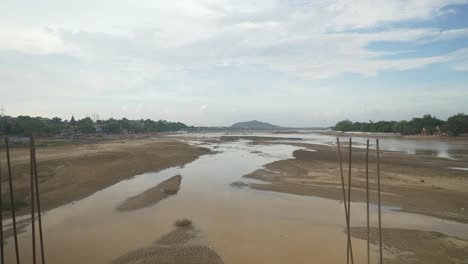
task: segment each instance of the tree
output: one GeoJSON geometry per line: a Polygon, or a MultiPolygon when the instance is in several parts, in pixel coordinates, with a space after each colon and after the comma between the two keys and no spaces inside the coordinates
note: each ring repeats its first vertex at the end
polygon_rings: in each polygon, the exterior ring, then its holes
{"type": "Polygon", "coordinates": [[[112,118],[103,122],[104,126],[103,127],[104,132],[112,134],[116,134],[120,133],[120,122],[117,120],[112,118]]]}
{"type": "Polygon", "coordinates": [[[449,117],[444,128],[449,134],[450,135],[455,136],[459,135],[463,133],[468,133],[468,115],[466,115],[462,113],[449,117]]]}
{"type": "Polygon", "coordinates": [[[95,133],[96,131],[94,124],[95,123],[91,120],[92,119],[88,117],[83,119],[82,119],[77,122],[77,130],[82,133],[88,134],[91,133],[95,133]]]}
{"type": "Polygon", "coordinates": [[[370,120],[369,122],[356,122],[354,123],[348,120],[341,121],[337,123],[334,129],[342,131],[376,132],[395,133],[400,133],[404,135],[411,135],[418,134],[424,131],[429,134],[434,134],[440,131],[441,128],[445,128],[445,121],[438,119],[434,116],[427,114],[422,117],[418,117],[414,118],[409,121],[404,120],[399,122],[395,121],[382,121],[374,122],[370,120]]]}
{"type": "Polygon", "coordinates": [[[57,117],[55,117],[50,120],[48,120],[46,121],[47,127],[47,134],[60,134],[61,132],[65,127],[65,125],[61,118],[57,117]]]}
{"type": "MultiPolygon", "coordinates": [[[[22,116],[15,117],[3,116],[0,119],[0,134],[24,136],[35,135],[43,136],[60,134],[64,129],[71,128],[82,133],[96,133],[96,127],[93,121],[89,118],[85,118],[78,121],[72,116],[70,122],[57,117],[51,119],[38,117],[22,116]]],[[[130,120],[125,118],[118,120],[111,118],[112,119],[99,121],[101,122],[104,132],[111,134],[116,134],[120,133],[122,128],[130,131],[134,133],[161,132],[172,131],[176,131],[187,128],[185,124],[178,122],[172,122],[164,120],[154,121],[149,119],[143,120],[130,120]]]]}
{"type": "Polygon", "coordinates": [[[335,130],[342,131],[353,131],[353,123],[349,120],[345,120],[338,122],[335,127],[335,130]]]}
{"type": "Polygon", "coordinates": [[[19,116],[13,121],[15,121],[13,125],[12,133],[16,135],[28,136],[33,135],[42,135],[47,134],[47,129],[46,124],[43,119],[37,117],[35,118],[28,116],[19,116]]]}

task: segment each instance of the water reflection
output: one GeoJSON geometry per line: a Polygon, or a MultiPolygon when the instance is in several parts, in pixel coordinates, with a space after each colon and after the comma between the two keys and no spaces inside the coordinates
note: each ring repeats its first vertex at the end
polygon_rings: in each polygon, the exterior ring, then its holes
{"type": "MultiPolygon", "coordinates": [[[[462,142],[454,142],[438,141],[435,139],[423,140],[402,139],[385,137],[380,140],[380,147],[382,150],[402,152],[407,154],[431,156],[435,157],[451,159],[464,160],[468,161],[468,143],[462,142]]],[[[222,136],[251,136],[266,137],[285,138],[280,142],[289,143],[298,143],[298,140],[288,140],[288,138],[302,138],[300,142],[305,143],[318,144],[335,145],[336,137],[312,132],[305,132],[293,134],[275,134],[271,132],[256,132],[248,134],[240,133],[232,133],[228,134],[222,133],[189,134],[190,136],[204,138],[218,138],[222,136]]],[[[366,143],[367,138],[363,137],[353,137],[354,146],[364,148],[366,143]]],[[[341,141],[347,142],[349,138],[347,137],[340,137],[341,141]]],[[[371,147],[375,147],[375,140],[371,140],[371,147]]],[[[187,136],[186,134],[181,136],[187,136]]]]}

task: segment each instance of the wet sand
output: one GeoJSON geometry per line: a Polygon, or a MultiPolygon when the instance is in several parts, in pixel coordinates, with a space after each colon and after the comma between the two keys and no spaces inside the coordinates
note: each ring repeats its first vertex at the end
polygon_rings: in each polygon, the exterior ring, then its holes
{"type": "MultiPolygon", "coordinates": [[[[81,199],[124,179],[147,172],[158,171],[167,168],[186,164],[209,152],[206,148],[196,147],[176,140],[157,138],[151,138],[135,139],[123,139],[97,142],[93,140],[88,143],[79,141],[79,144],[72,143],[48,146],[39,146],[37,150],[39,181],[41,193],[41,206],[44,211],[81,199]]],[[[29,156],[29,149],[23,147],[11,148],[13,177],[15,193],[15,199],[25,205],[17,211],[19,215],[29,213],[29,156]]],[[[0,159],[4,165],[5,155],[3,149],[0,154],[0,159]]],[[[6,175],[6,166],[2,166],[2,175],[6,175]]],[[[6,177],[2,177],[2,183],[6,184],[6,177]]]]}
{"type": "Polygon", "coordinates": [[[139,209],[147,207],[155,204],[166,198],[167,198],[171,195],[175,195],[179,191],[182,178],[180,175],[176,175],[162,182],[156,186],[145,191],[135,196],[130,197],[117,207],[118,210],[123,211],[130,211],[139,209]]]}
{"type": "MultiPolygon", "coordinates": [[[[392,257],[385,259],[385,263],[392,264],[406,263],[410,264],[415,263],[435,264],[446,263],[453,263],[462,264],[467,263],[468,257],[468,241],[454,237],[447,236],[438,232],[434,232],[391,228],[382,228],[382,235],[384,243],[383,245],[386,251],[392,252],[392,257]]],[[[356,227],[351,229],[352,236],[363,240],[367,240],[367,229],[362,227],[358,228],[356,227]]],[[[378,228],[371,228],[370,233],[370,241],[374,246],[378,246],[378,228]]]]}
{"type": "MultiPolygon", "coordinates": [[[[197,146],[168,139],[154,139],[156,144],[159,140],[169,143],[168,149],[177,144],[196,150],[201,146],[212,149],[208,154],[182,166],[171,167],[156,173],[145,173],[128,178],[78,201],[48,211],[43,218],[46,237],[47,263],[108,263],[112,261],[129,261],[133,263],[145,263],[141,256],[154,255],[175,264],[174,254],[189,255],[200,250],[205,256],[215,254],[226,263],[325,263],[343,263],[346,258],[346,237],[343,231],[345,224],[341,196],[324,198],[327,194],[317,195],[312,194],[308,185],[305,192],[261,191],[246,187],[237,188],[246,184],[251,187],[266,185],[241,176],[264,169],[267,177],[261,179],[275,186],[302,186],[304,182],[311,186],[326,186],[325,190],[336,188],[336,153],[319,147],[297,142],[282,143],[238,141],[223,141],[214,139],[189,143],[197,146]],[[181,175],[183,180],[177,194],[137,210],[122,213],[116,208],[131,197],[137,197],[175,175],[181,175]],[[198,247],[183,249],[171,247],[193,235],[184,232],[166,236],[174,231],[174,220],[185,217],[191,219],[197,224],[196,241],[211,249],[210,253],[198,247]],[[313,171],[314,167],[323,168],[318,174],[313,171]],[[154,240],[159,237],[163,238],[155,244],[154,240]],[[229,184],[241,181],[245,184],[229,184]],[[268,177],[276,179],[269,182],[268,177]]],[[[400,153],[385,152],[382,167],[395,165],[395,169],[386,172],[385,187],[408,186],[416,190],[421,178],[429,185],[438,184],[434,189],[443,188],[463,193],[463,180],[457,179],[436,178],[440,171],[445,173],[441,166],[447,165],[447,160],[415,157],[417,166],[414,179],[405,175],[416,162],[409,156],[400,156],[400,153]]],[[[464,224],[419,214],[412,214],[383,207],[384,228],[415,229],[426,231],[436,231],[449,235],[468,239],[468,230],[464,224]]],[[[365,226],[365,204],[352,202],[352,227],[365,226]]],[[[357,237],[352,239],[356,263],[365,263],[365,241],[357,237]]],[[[20,235],[21,257],[27,262],[30,258],[30,228],[20,235]]],[[[13,261],[12,239],[10,238],[6,247],[7,259],[13,261]]],[[[362,189],[362,180],[358,175],[352,191],[362,189]]],[[[394,258],[394,252],[386,249],[383,256],[389,259],[394,258]]],[[[376,258],[377,248],[372,244],[373,263],[378,263],[376,258]]],[[[451,167],[464,167],[464,165],[454,161],[451,167]]],[[[357,170],[361,170],[358,160],[356,153],[357,170]]],[[[467,173],[459,170],[450,170],[454,173],[467,173]]],[[[154,162],[152,158],[147,158],[146,163],[154,162]]],[[[375,206],[370,209],[375,215],[375,206]]],[[[353,201],[359,201],[358,197],[353,197],[353,201]]],[[[202,154],[209,151],[201,149],[202,154]]],[[[419,206],[416,200],[414,208],[419,206]]]]}
{"type": "MultiPolygon", "coordinates": [[[[205,155],[194,161],[181,167],[174,167],[155,173],[145,173],[122,181],[79,201],[49,211],[43,216],[47,263],[66,263],[70,264],[93,263],[108,263],[129,252],[150,246],[156,238],[161,237],[173,230],[174,219],[186,218],[193,219],[200,231],[200,238],[210,243],[209,247],[214,251],[227,263],[269,263],[273,264],[288,263],[310,263],[311,258],[320,263],[337,263],[345,258],[342,211],[339,202],[299,196],[273,194],[230,187],[229,183],[258,168],[267,163],[284,158],[289,158],[296,147],[288,146],[251,146],[245,143],[234,143],[216,145],[219,153],[205,155]],[[175,175],[181,175],[183,179],[180,190],[177,194],[154,205],[125,213],[120,212],[115,208],[128,198],[139,194],[175,175]],[[259,150],[262,154],[250,153],[253,149],[259,150]],[[320,210],[322,214],[311,213],[320,210]]],[[[30,242],[31,235],[29,227],[20,237],[20,253],[23,261],[31,260],[30,242]]],[[[14,262],[14,249],[11,237],[5,249],[7,262],[14,262]]],[[[355,246],[357,251],[361,251],[364,244],[356,239],[355,246]]],[[[356,251],[356,259],[362,260],[361,255],[356,251]]],[[[214,149],[215,145],[208,146],[214,149]]]]}
{"type": "Polygon", "coordinates": [[[217,253],[203,243],[199,237],[199,230],[192,226],[187,227],[178,227],[155,242],[150,246],[132,251],[122,256],[111,262],[111,264],[127,264],[148,263],[171,264],[183,263],[186,264],[222,264],[224,263],[217,253]]]}
{"type": "MultiPolygon", "coordinates": [[[[394,152],[381,152],[381,165],[382,201],[384,205],[397,206],[404,211],[428,215],[464,223],[468,223],[468,177],[465,171],[448,169],[451,167],[466,167],[466,162],[398,153],[394,152]]],[[[263,168],[244,176],[246,178],[261,180],[271,184],[260,184],[254,183],[248,184],[252,189],[260,190],[282,192],[295,194],[316,196],[338,200],[342,200],[341,181],[339,169],[337,165],[337,148],[332,146],[304,144],[307,149],[294,151],[294,159],[281,160],[266,164],[263,168]]],[[[365,149],[353,149],[352,190],[351,201],[365,202],[365,149]]],[[[372,204],[376,202],[376,164],[375,151],[370,156],[370,167],[369,172],[372,204]]],[[[348,151],[345,145],[342,149],[342,154],[345,178],[347,176],[348,151]]]]}

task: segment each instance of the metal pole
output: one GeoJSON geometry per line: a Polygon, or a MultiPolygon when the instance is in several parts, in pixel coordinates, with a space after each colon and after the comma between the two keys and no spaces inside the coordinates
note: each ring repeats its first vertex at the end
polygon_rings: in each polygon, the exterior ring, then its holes
{"type": "Polygon", "coordinates": [[[383,262],[382,245],[382,240],[381,221],[381,197],[380,178],[380,164],[379,145],[379,139],[376,139],[377,160],[377,177],[378,183],[377,181],[378,189],[378,214],[379,238],[379,246],[380,260],[380,264],[384,263],[383,262]]]}
{"type": "Polygon", "coordinates": [[[32,236],[32,252],[33,262],[31,263],[35,264],[36,262],[36,249],[35,228],[35,209],[34,188],[34,168],[33,143],[33,139],[31,135],[30,142],[30,181],[31,207],[31,216],[32,236]]]}
{"type": "Polygon", "coordinates": [[[21,263],[20,262],[17,233],[16,222],[15,208],[14,201],[13,188],[12,179],[11,166],[10,155],[9,151],[8,138],[5,138],[6,149],[7,159],[8,174],[9,180],[10,197],[11,203],[11,208],[13,225],[14,237],[15,246],[16,260],[17,264],[21,263]]]}
{"type": "Polygon", "coordinates": [[[353,259],[352,246],[351,244],[350,233],[349,221],[346,195],[344,179],[343,166],[342,167],[341,151],[339,138],[337,138],[338,158],[339,163],[340,167],[340,172],[342,187],[344,205],[346,222],[347,232],[347,264],[349,263],[349,258],[351,254],[351,259],[353,259]]]}
{"type": "Polygon", "coordinates": [[[367,263],[370,264],[370,227],[369,208],[369,171],[368,167],[369,163],[369,139],[367,139],[366,156],[366,192],[367,220],[367,263]]]}
{"type": "MultiPolygon", "coordinates": [[[[348,201],[348,208],[347,206],[348,212],[348,228],[350,229],[350,219],[351,206],[350,202],[351,198],[351,179],[352,171],[351,173],[352,161],[352,138],[349,138],[349,158],[348,185],[348,198],[347,203],[348,201]]],[[[351,263],[353,264],[354,262],[352,254],[352,249],[350,253],[351,257],[351,263]]],[[[349,235],[349,240],[350,246],[351,244],[351,239],[350,230],[349,232],[348,237],[349,235]]],[[[350,247],[351,250],[351,246],[350,247]]]]}
{"type": "Polygon", "coordinates": [[[1,166],[1,159],[0,162],[0,256],[1,264],[4,264],[4,256],[3,239],[4,241],[3,232],[3,210],[2,191],[2,184],[1,175],[2,171],[1,166]]]}
{"type": "Polygon", "coordinates": [[[33,163],[35,179],[35,189],[37,205],[38,216],[39,232],[40,243],[41,255],[42,264],[45,264],[44,246],[43,237],[42,222],[41,217],[41,213],[40,198],[39,194],[38,175],[37,171],[36,152],[34,139],[32,139],[33,159],[33,163]]]}

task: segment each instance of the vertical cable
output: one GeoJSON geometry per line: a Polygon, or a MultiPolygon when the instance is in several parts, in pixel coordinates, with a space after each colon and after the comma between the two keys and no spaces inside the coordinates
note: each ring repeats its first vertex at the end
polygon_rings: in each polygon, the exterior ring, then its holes
{"type": "Polygon", "coordinates": [[[377,177],[378,183],[377,181],[378,189],[378,216],[379,236],[379,246],[380,264],[384,263],[383,262],[382,249],[382,240],[381,221],[381,197],[380,178],[380,164],[379,145],[379,139],[376,139],[377,160],[377,177]]]}
{"type": "Polygon", "coordinates": [[[40,198],[39,194],[38,175],[37,170],[36,155],[36,151],[34,139],[32,141],[33,157],[33,161],[35,180],[35,188],[37,207],[38,214],[39,234],[40,242],[41,256],[42,264],[45,264],[44,246],[43,237],[42,222],[41,217],[41,213],[40,198]]]}
{"type": "Polygon", "coordinates": [[[13,187],[12,180],[11,165],[9,147],[8,142],[8,138],[5,138],[6,149],[7,161],[8,172],[9,182],[10,195],[11,205],[12,218],[13,224],[14,238],[15,246],[16,260],[17,264],[21,263],[20,262],[17,233],[16,222],[15,207],[14,202],[13,187]]]}
{"type": "Polygon", "coordinates": [[[1,166],[1,159],[0,161],[0,263],[3,264],[4,264],[4,257],[3,238],[4,240],[3,233],[3,209],[2,184],[1,175],[2,171],[1,166]]]}
{"type": "Polygon", "coordinates": [[[370,226],[369,207],[369,165],[369,139],[367,139],[366,154],[366,195],[367,223],[367,264],[370,264],[370,226]]]}
{"type": "MultiPolygon", "coordinates": [[[[350,202],[351,198],[351,178],[352,174],[351,170],[352,166],[352,138],[349,138],[349,162],[348,181],[348,198],[347,203],[348,201],[348,208],[347,206],[348,212],[348,229],[350,230],[350,221],[351,206],[350,202]]],[[[351,244],[352,246],[350,231],[349,231],[348,235],[349,237],[350,249],[351,263],[353,264],[354,262],[352,249],[351,244]]]]}
{"type": "Polygon", "coordinates": [[[36,249],[35,228],[35,207],[34,186],[34,165],[33,144],[33,138],[31,135],[30,140],[30,185],[31,203],[30,201],[31,207],[31,216],[32,236],[32,252],[33,262],[31,263],[35,264],[36,262],[36,249]]]}
{"type": "Polygon", "coordinates": [[[341,155],[341,151],[339,138],[337,138],[338,158],[339,163],[340,167],[340,172],[342,187],[343,197],[343,201],[344,205],[346,222],[347,232],[347,264],[349,264],[349,259],[351,253],[352,256],[352,248],[350,236],[349,220],[348,215],[347,203],[344,179],[344,175],[343,170],[341,155]]]}

